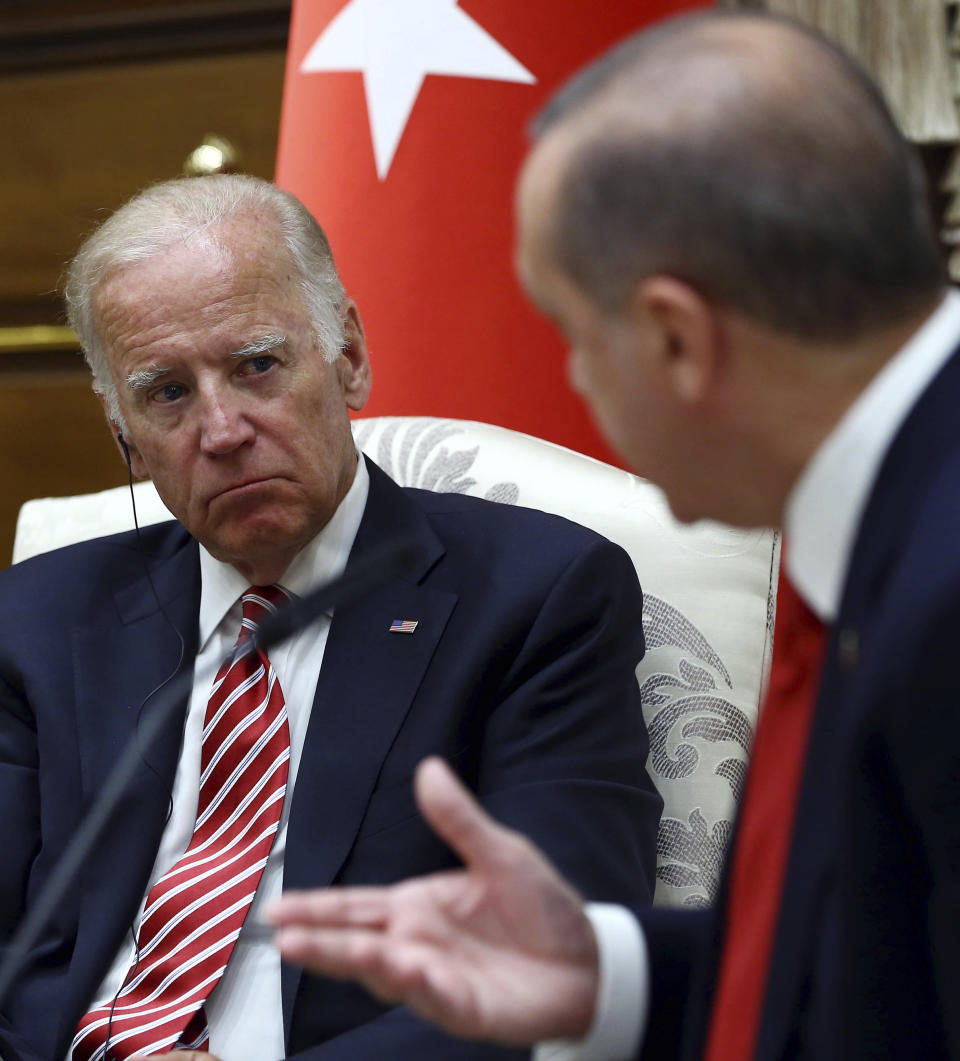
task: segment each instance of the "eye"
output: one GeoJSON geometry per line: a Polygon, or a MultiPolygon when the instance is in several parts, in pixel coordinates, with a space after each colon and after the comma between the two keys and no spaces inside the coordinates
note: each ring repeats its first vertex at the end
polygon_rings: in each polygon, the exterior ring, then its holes
{"type": "Polygon", "coordinates": [[[163,385],[153,392],[151,396],[152,400],[163,403],[169,403],[178,401],[185,393],[185,387],[178,383],[168,383],[163,385]]]}
{"type": "Polygon", "coordinates": [[[245,366],[251,374],[262,374],[266,372],[276,363],[276,359],[273,355],[267,354],[262,354],[254,357],[245,362],[245,366]]]}

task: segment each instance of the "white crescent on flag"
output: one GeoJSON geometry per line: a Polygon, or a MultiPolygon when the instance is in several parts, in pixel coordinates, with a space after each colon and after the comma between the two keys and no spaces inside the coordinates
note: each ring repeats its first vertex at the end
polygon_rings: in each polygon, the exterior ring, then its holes
{"type": "Polygon", "coordinates": [[[426,74],[534,84],[537,78],[452,0],[351,0],[315,40],[301,65],[301,73],[362,71],[378,179],[385,180],[426,74]]]}

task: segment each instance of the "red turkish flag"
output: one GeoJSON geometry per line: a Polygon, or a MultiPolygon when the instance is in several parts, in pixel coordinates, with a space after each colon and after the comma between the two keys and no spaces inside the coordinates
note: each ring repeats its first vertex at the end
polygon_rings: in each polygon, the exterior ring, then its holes
{"type": "Polygon", "coordinates": [[[513,187],[527,144],[525,128],[538,107],[573,71],[617,40],[661,16],[704,5],[700,0],[459,0],[294,0],[284,95],[276,179],[309,207],[328,233],[340,273],[364,320],[374,373],[373,395],[363,415],[438,415],[480,420],[521,430],[608,460],[615,460],[565,381],[563,341],[526,302],[513,271],[513,187]]]}

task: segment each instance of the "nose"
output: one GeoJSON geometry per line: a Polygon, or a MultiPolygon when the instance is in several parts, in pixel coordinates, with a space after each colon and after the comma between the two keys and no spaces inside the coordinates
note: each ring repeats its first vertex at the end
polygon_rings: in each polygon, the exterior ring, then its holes
{"type": "Polygon", "coordinates": [[[221,456],[232,452],[254,439],[255,432],[243,409],[242,402],[236,398],[219,392],[201,394],[200,409],[200,446],[203,453],[209,456],[221,456]]]}

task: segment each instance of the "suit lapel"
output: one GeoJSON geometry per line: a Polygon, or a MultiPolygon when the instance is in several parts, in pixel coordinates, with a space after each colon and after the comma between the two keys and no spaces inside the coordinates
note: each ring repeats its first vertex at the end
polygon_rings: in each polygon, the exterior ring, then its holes
{"type": "MultiPolygon", "coordinates": [[[[348,566],[369,550],[382,546],[387,536],[415,541],[415,549],[403,572],[356,603],[337,610],[332,621],[293,796],[284,869],[284,888],[322,887],[332,883],[353,845],[383,762],[408,711],[457,599],[451,592],[432,589],[421,583],[444,551],[418,505],[370,462],[370,495],[348,566]],[[388,628],[394,619],[418,619],[413,635],[391,634],[388,628]]],[[[284,965],[282,975],[284,1025],[288,1032],[300,970],[284,965]]]]}
{"type": "MultiPolygon", "coordinates": [[[[77,631],[74,639],[81,768],[85,799],[95,795],[117,756],[133,734],[144,698],[171,678],[183,664],[192,668],[196,648],[199,593],[198,551],[194,542],[160,567],[152,576],[164,610],[159,609],[147,578],[115,595],[116,619],[114,625],[95,624],[77,631]],[[171,625],[184,637],[182,653],[180,641],[171,625]]],[[[175,769],[179,748],[180,732],[165,731],[152,748],[149,764],[163,777],[152,775],[146,781],[167,790],[166,777],[175,769]]],[[[153,696],[142,709],[144,718],[152,711],[158,698],[153,696]]]]}
{"type": "MultiPolygon", "coordinates": [[[[884,460],[860,524],[837,619],[830,632],[781,903],[782,913],[775,941],[768,994],[757,1049],[757,1058],[781,1057],[794,1027],[818,948],[839,945],[835,889],[838,860],[843,857],[843,781],[850,764],[850,743],[861,712],[869,707],[859,662],[869,651],[870,636],[878,618],[889,621],[882,602],[896,558],[922,500],[948,460],[954,460],[960,445],[955,426],[957,401],[960,396],[960,352],[955,352],[921,397],[902,426],[884,460]]],[[[836,960],[820,962],[817,975],[840,969],[836,960]]],[[[823,998],[831,990],[818,985],[818,994],[823,998]]]]}
{"type": "MultiPolygon", "coordinates": [[[[196,651],[199,592],[198,549],[179,526],[170,530],[168,539],[176,542],[175,551],[153,569],[153,579],[163,610],[145,576],[118,593],[108,605],[109,615],[74,633],[74,670],[83,806],[88,807],[133,734],[139,717],[146,721],[155,710],[168,710],[161,687],[184,668],[192,669],[196,651]],[[184,637],[182,653],[180,642],[171,625],[184,637]]],[[[83,972],[68,979],[73,991],[64,1008],[66,1025],[60,1036],[72,1036],[75,1017],[82,1014],[96,985],[116,952],[142,898],[164,826],[181,742],[187,699],[173,707],[173,719],[146,752],[143,766],[91,852],[81,876],[79,928],[71,966],[83,972]]]]}

